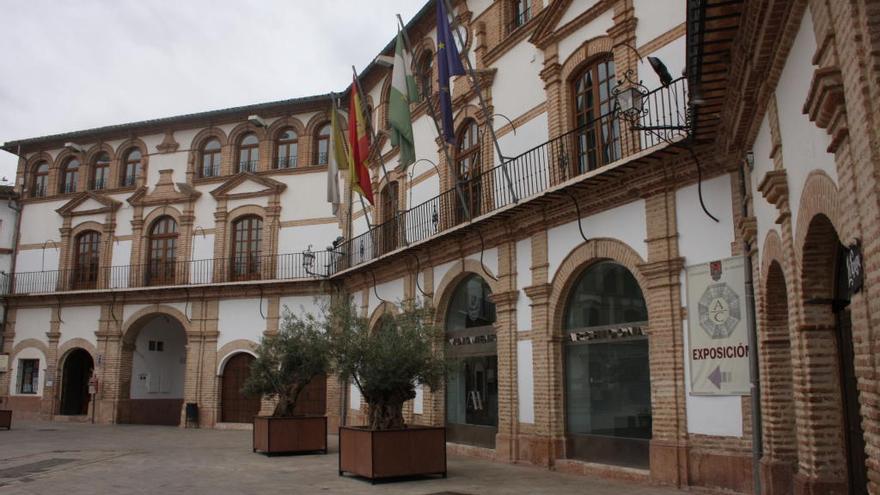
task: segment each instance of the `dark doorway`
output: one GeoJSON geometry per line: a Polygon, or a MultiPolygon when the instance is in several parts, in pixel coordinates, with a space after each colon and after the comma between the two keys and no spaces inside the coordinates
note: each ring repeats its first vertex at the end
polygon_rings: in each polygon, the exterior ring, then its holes
{"type": "Polygon", "coordinates": [[[60,415],[87,415],[90,399],[89,388],[89,381],[92,375],[94,365],[91,355],[83,349],[74,349],[68,355],[64,362],[62,373],[62,389],[60,415]]]}
{"type": "Polygon", "coordinates": [[[249,397],[244,395],[241,390],[250,373],[250,367],[255,358],[251,355],[246,353],[240,353],[231,357],[225,365],[222,378],[221,399],[221,421],[231,423],[251,423],[253,419],[259,412],[261,405],[260,397],[249,397]]]}
{"type": "Polygon", "coordinates": [[[850,302],[850,294],[846,269],[845,248],[840,244],[836,261],[835,292],[833,308],[835,315],[837,344],[838,349],[843,407],[849,483],[849,493],[855,495],[867,494],[867,477],[865,443],[860,411],[859,394],[855,369],[855,360],[852,333],[850,302]]]}

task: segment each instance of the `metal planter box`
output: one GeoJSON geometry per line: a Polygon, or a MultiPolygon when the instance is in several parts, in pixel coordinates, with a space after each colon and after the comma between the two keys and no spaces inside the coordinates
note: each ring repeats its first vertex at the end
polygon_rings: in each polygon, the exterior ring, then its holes
{"type": "Polygon", "coordinates": [[[447,468],[446,445],[446,427],[411,426],[405,429],[397,430],[376,431],[360,427],[339,427],[339,476],[346,472],[373,480],[390,478],[439,474],[446,478],[447,468]]]}
{"type": "Polygon", "coordinates": [[[0,428],[4,428],[8,430],[12,429],[11,428],[12,416],[12,410],[0,410],[0,428]]]}
{"type": "Polygon", "coordinates": [[[253,451],[270,455],[312,452],[327,453],[327,417],[278,417],[256,416],[253,423],[253,451]]]}

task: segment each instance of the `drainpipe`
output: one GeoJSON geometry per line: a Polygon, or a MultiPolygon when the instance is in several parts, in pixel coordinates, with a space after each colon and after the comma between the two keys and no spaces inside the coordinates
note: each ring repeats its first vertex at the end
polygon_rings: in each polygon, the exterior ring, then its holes
{"type": "MultiPolygon", "coordinates": [[[[758,345],[752,260],[751,253],[751,247],[748,241],[744,239],[743,244],[745,256],[745,286],[748,333],[750,379],[751,399],[750,403],[752,432],[751,440],[752,448],[752,470],[754,491],[754,495],[761,495],[762,491],[760,472],[760,464],[763,453],[762,446],[762,419],[760,407],[760,383],[758,353],[758,345]]],[[[748,199],[749,195],[746,180],[745,166],[748,166],[746,161],[739,169],[739,174],[742,203],[742,218],[748,218],[748,199]]]]}

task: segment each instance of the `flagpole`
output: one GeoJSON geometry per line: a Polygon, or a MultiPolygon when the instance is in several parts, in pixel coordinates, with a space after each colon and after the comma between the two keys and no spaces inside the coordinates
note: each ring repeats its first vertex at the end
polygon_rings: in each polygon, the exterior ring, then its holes
{"type": "MultiPolygon", "coordinates": [[[[446,163],[458,197],[467,218],[471,219],[470,209],[466,202],[458,180],[453,172],[454,163],[448,149],[448,145],[444,138],[433,104],[431,100],[431,94],[426,94],[426,100],[427,108],[432,121],[435,125],[436,132],[441,141],[446,163]]],[[[411,55],[413,56],[412,45],[400,14],[398,12],[397,17],[399,22],[405,43],[411,55]]],[[[414,74],[419,73],[413,65],[412,69],[414,74]]],[[[411,63],[415,64],[414,58],[411,63]]]]}
{"type": "MultiPolygon", "coordinates": [[[[359,81],[359,78],[354,65],[351,66],[353,72],[355,84],[357,85],[358,92],[364,99],[364,104],[362,108],[367,114],[366,122],[366,126],[371,138],[371,143],[375,144],[377,141],[377,135],[372,125],[372,114],[366,104],[366,95],[359,81]]],[[[382,156],[382,151],[380,147],[377,152],[378,159],[384,174],[384,178],[388,181],[388,172],[384,163],[384,159],[382,156]]]]}
{"type": "MultiPolygon", "coordinates": [[[[514,203],[518,203],[518,198],[515,191],[512,180],[507,169],[506,158],[502,152],[494,129],[493,120],[493,115],[489,113],[483,94],[480,82],[475,70],[470,61],[470,57],[465,54],[465,61],[472,84],[477,94],[480,106],[487,120],[489,130],[497,153],[499,158],[501,167],[514,203]]],[[[458,24],[450,0],[436,0],[444,2],[448,14],[452,14],[452,18],[453,26],[449,26],[458,40],[463,49],[465,44],[460,32],[457,29],[458,24]]]]}

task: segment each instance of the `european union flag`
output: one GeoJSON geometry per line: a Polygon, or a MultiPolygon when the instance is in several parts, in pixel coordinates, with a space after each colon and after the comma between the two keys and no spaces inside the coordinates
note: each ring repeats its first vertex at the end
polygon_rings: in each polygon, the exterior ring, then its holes
{"type": "Polygon", "coordinates": [[[449,143],[455,143],[455,132],[453,126],[453,117],[451,97],[450,80],[450,75],[465,75],[466,73],[461,61],[459,53],[452,34],[446,9],[445,0],[436,0],[437,34],[437,55],[439,62],[438,68],[439,76],[439,104],[442,117],[444,140],[449,143]]]}

